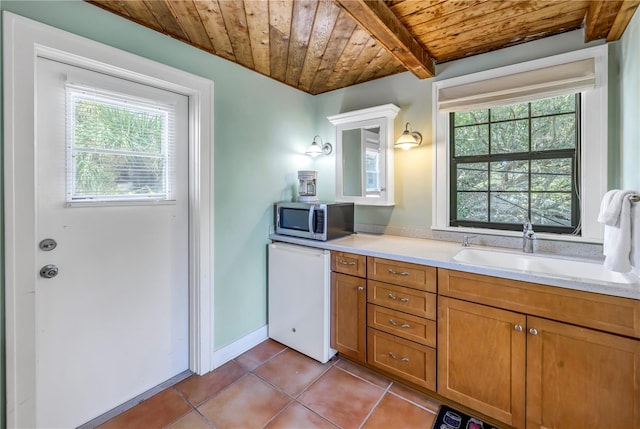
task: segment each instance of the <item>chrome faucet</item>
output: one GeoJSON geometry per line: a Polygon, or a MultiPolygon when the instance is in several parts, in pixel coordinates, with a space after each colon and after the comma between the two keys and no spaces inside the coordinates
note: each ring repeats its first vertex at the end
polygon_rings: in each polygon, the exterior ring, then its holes
{"type": "Polygon", "coordinates": [[[462,246],[464,247],[468,247],[470,246],[469,239],[477,237],[476,235],[464,235],[463,238],[462,246]]]}
{"type": "Polygon", "coordinates": [[[536,239],[535,233],[532,226],[531,221],[526,221],[523,226],[523,241],[522,248],[523,252],[528,253],[534,253],[534,243],[536,239]]]}

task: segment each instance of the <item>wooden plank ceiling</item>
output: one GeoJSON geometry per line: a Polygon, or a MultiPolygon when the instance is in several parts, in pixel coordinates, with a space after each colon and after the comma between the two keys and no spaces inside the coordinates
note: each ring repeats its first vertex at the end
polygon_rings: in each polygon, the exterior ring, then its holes
{"type": "Polygon", "coordinates": [[[410,70],[419,78],[434,77],[435,64],[488,52],[584,27],[585,42],[600,39],[619,40],[638,6],[639,0],[334,0],[84,0],[92,4],[311,94],[317,94],[410,70]]]}

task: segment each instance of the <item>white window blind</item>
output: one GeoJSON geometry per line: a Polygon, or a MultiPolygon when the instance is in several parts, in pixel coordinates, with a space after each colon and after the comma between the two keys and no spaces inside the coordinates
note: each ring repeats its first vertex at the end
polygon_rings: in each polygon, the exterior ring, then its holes
{"type": "Polygon", "coordinates": [[[530,101],[570,93],[581,92],[595,87],[596,79],[594,58],[586,59],[507,75],[463,84],[438,88],[438,110],[445,112],[481,109],[530,101]]]}
{"type": "Polygon", "coordinates": [[[107,202],[174,201],[175,179],[175,107],[170,105],[78,84],[66,82],[67,171],[67,203],[82,202],[107,202]]]}

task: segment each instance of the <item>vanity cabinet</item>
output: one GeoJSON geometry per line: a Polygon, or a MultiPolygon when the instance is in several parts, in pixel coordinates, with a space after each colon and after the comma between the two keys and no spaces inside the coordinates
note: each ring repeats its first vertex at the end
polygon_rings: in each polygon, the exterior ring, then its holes
{"type": "Polygon", "coordinates": [[[439,273],[438,322],[438,393],[457,402],[517,428],[596,428],[609,427],[640,428],[640,302],[633,300],[441,269],[439,273]]]}
{"type": "Polygon", "coordinates": [[[366,256],[340,252],[331,252],[331,294],[332,303],[331,346],[341,354],[361,362],[366,362],[366,291],[367,287],[366,272],[366,256]]]}
{"type": "Polygon", "coordinates": [[[367,363],[418,385],[435,391],[436,385],[436,305],[436,268],[373,257],[367,259],[367,349],[367,363]]]}

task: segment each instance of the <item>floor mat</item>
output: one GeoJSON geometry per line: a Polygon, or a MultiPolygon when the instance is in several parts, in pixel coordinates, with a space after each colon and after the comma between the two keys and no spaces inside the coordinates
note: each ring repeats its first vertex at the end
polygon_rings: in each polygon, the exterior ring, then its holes
{"type": "Polygon", "coordinates": [[[444,405],[442,405],[435,421],[431,429],[498,429],[494,426],[486,423],[478,419],[444,405]]]}

